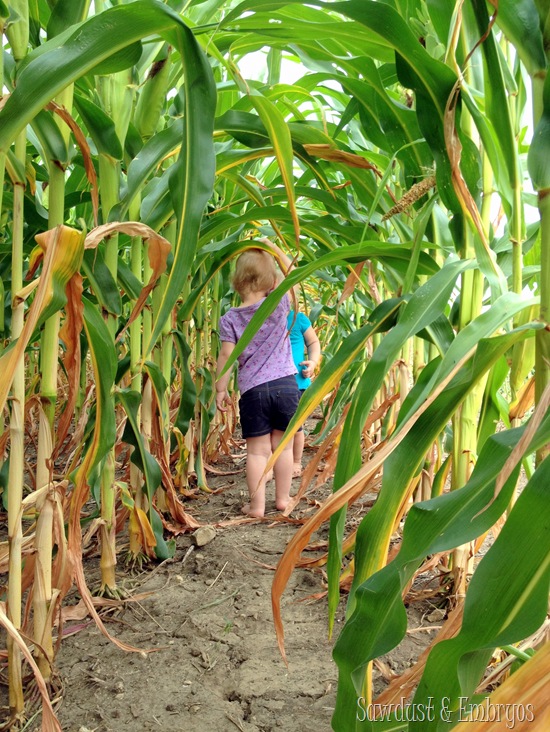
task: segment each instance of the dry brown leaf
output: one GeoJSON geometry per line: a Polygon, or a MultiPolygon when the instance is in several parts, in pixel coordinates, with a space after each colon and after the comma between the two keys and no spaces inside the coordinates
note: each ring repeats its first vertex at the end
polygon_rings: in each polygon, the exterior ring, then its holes
{"type": "Polygon", "coordinates": [[[389,667],[389,665],[377,657],[373,662],[374,668],[376,668],[382,676],[386,682],[390,682],[399,676],[389,667]]]}
{"type": "Polygon", "coordinates": [[[63,732],[57,719],[50,701],[47,687],[43,677],[34,659],[21,635],[7,616],[6,611],[6,604],[0,601],[0,623],[5,629],[8,634],[13,640],[32,669],[38,690],[42,699],[42,728],[43,732],[63,732]]]}
{"type": "Polygon", "coordinates": [[[349,407],[347,404],[337,423],[323,442],[316,452],[314,456],[307,465],[303,473],[299,488],[295,496],[291,497],[288,505],[283,514],[288,516],[295,508],[304,495],[311,481],[316,474],[321,461],[325,456],[333,443],[338,441],[349,407]]]}
{"type": "Polygon", "coordinates": [[[118,232],[122,232],[133,237],[140,237],[148,241],[147,253],[152,273],[149,281],[143,288],[124,327],[117,336],[117,340],[120,340],[125,332],[140,313],[149,294],[152,290],[161,274],[165,272],[168,255],[171,249],[171,243],[145,224],[132,222],[111,222],[95,228],[85,237],[85,248],[95,248],[104,239],[118,232]]]}
{"type": "Polygon", "coordinates": [[[535,379],[534,375],[521,387],[517,398],[514,403],[510,406],[509,416],[511,420],[519,420],[523,418],[529,409],[531,409],[534,403],[535,395],[535,379]]]}
{"type": "Polygon", "coordinates": [[[479,239],[494,273],[498,277],[495,255],[491,249],[480,213],[463,176],[460,166],[462,151],[462,146],[456,130],[456,108],[460,94],[461,79],[459,78],[455,84],[447,102],[444,117],[444,133],[447,151],[451,168],[452,184],[464,214],[471,220],[477,232],[479,239]]]}
{"type": "Polygon", "coordinates": [[[361,262],[354,267],[348,276],[341,295],[337,304],[338,306],[347,300],[352,295],[355,290],[356,286],[360,281],[360,275],[365,266],[366,262],[361,262]]]}
{"type": "Polygon", "coordinates": [[[59,336],[65,345],[62,361],[65,367],[68,381],[68,396],[65,402],[65,408],[59,419],[59,423],[57,428],[56,445],[53,454],[53,460],[59,454],[74,416],[76,404],[80,389],[81,361],[81,351],[80,340],[83,324],[83,304],[82,300],[83,286],[83,280],[80,273],[76,273],[66,286],[67,303],[65,308],[66,312],[66,318],[60,331],[59,336]]]}
{"type": "Polygon", "coordinates": [[[50,302],[53,294],[52,279],[54,275],[68,281],[79,270],[83,252],[82,241],[82,233],[65,226],[59,226],[36,236],[39,245],[44,254],[42,272],[39,278],[34,299],[26,317],[23,329],[15,345],[0,358],[0,371],[2,375],[0,382],[0,412],[4,407],[12,382],[14,370],[20,358],[24,357],[24,352],[39,320],[41,314],[50,302]]]}
{"type": "Polygon", "coordinates": [[[378,177],[382,177],[381,171],[374,165],[360,155],[348,152],[335,148],[328,144],[304,144],[304,149],[312,156],[332,162],[339,162],[351,167],[372,170],[378,177]]]}
{"type": "Polygon", "coordinates": [[[488,509],[496,499],[503,487],[522,458],[550,407],[550,384],[548,384],[541,396],[532,416],[527,425],[521,437],[506,461],[495,482],[495,487],[493,497],[486,506],[472,518],[475,518],[488,509]]]}
{"type": "Polygon", "coordinates": [[[287,661],[284,646],[284,630],[282,621],[280,599],[303,550],[316,530],[337,511],[345,505],[353,503],[362,494],[374,475],[378,473],[386,459],[402,441],[419,418],[429,407],[471,356],[475,346],[457,362],[452,370],[408,421],[402,425],[397,435],[393,436],[388,442],[381,445],[379,449],[345,485],[331,495],[294,535],[288,543],[278,564],[272,586],[272,611],[279,649],[285,664],[287,661]]]}
{"type": "Polygon", "coordinates": [[[91,194],[94,223],[97,227],[99,204],[99,195],[97,183],[97,177],[90,150],[88,143],[84,134],[76,122],[66,108],[59,105],[56,102],[52,101],[45,107],[55,112],[66,123],[73,133],[83,157],[85,172],[91,188],[91,194]]]}

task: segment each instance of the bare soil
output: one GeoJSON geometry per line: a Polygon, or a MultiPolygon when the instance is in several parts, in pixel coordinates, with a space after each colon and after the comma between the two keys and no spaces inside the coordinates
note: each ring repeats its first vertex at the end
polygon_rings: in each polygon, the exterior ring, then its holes
{"type": "MultiPolygon", "coordinates": [[[[192,547],[190,535],[178,536],[175,558],[136,573],[120,567],[120,585],[134,599],[102,615],[109,631],[117,638],[145,652],[124,652],[107,639],[90,619],[67,621],[65,631],[76,631],[63,639],[57,659],[62,685],[62,699],[56,711],[64,732],[155,732],[159,729],[196,732],[276,732],[300,732],[330,730],[338,674],[331,655],[334,639],[328,640],[326,598],[317,596],[326,590],[322,569],[296,569],[282,598],[286,649],[289,665],[287,669],[278,650],[272,619],[271,594],[272,574],[287,542],[297,529],[296,524],[277,521],[272,496],[266,520],[247,519],[234,524],[247,493],[243,473],[232,476],[213,476],[209,485],[217,492],[187,503],[185,508],[204,524],[216,525],[216,537],[202,548],[192,547]]],[[[433,632],[409,633],[401,645],[384,661],[387,673],[402,673],[433,638],[433,632]]],[[[299,519],[313,510],[316,502],[326,497],[331,489],[324,485],[299,504],[293,515],[299,519]]],[[[91,589],[99,585],[98,553],[86,558],[86,576],[91,589]]],[[[411,626],[425,625],[426,606],[409,608],[411,626]]],[[[379,670],[374,671],[377,692],[386,684],[379,670]]],[[[344,603],[337,619],[335,637],[342,626],[344,603]]],[[[26,729],[39,730],[39,717],[26,729]]],[[[317,539],[326,539],[324,531],[317,539]]]]}

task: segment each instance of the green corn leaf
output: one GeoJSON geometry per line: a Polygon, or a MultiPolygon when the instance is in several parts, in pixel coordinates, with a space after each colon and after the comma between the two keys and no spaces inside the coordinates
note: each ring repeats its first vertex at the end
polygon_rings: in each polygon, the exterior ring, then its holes
{"type": "Polygon", "coordinates": [[[58,35],[28,55],[26,62],[18,76],[17,87],[0,113],[0,152],[5,152],[17,135],[36,115],[50,101],[67,86],[98,67],[99,63],[145,37],[155,33],[165,34],[176,25],[182,27],[182,20],[165,5],[154,0],[137,0],[129,5],[113,7],[58,35]]]}
{"type": "MultiPolygon", "coordinates": [[[[401,410],[396,428],[396,435],[402,425],[411,419],[437,385],[442,383],[482,338],[488,338],[511,317],[511,313],[518,312],[531,304],[520,296],[510,293],[496,301],[495,306],[483,313],[460,332],[450,345],[437,369],[423,373],[415,387],[408,396],[401,410]]],[[[361,430],[373,399],[387,371],[403,344],[409,336],[408,323],[413,323],[430,301],[426,294],[434,292],[429,285],[434,282],[435,276],[413,296],[403,311],[398,324],[385,338],[373,355],[355,392],[342,437],[350,447],[357,430],[361,430]]],[[[348,603],[351,612],[354,605],[354,595],[356,587],[378,568],[383,559],[399,507],[398,503],[386,508],[385,513],[378,513],[379,509],[371,511],[375,518],[362,523],[357,535],[356,569],[348,603]],[[368,554],[362,549],[368,544],[370,548],[368,554]],[[376,516],[380,516],[380,521],[376,522],[376,516]],[[371,521],[375,522],[371,531],[371,521]]],[[[392,471],[393,462],[386,461],[382,488],[391,484],[392,497],[396,497],[406,490],[431,443],[421,442],[417,452],[409,448],[406,462],[412,460],[410,472],[405,465],[397,467],[395,476],[392,471]]],[[[342,516],[338,513],[331,521],[331,530],[334,535],[333,547],[329,544],[329,559],[328,570],[330,607],[336,612],[339,597],[337,575],[341,561],[340,552],[342,524],[342,516]],[[331,581],[335,583],[331,591],[331,581]]],[[[334,485],[338,490],[361,466],[361,454],[349,449],[339,455],[334,485]]],[[[380,498],[387,495],[382,489],[380,498]]],[[[437,435],[431,435],[431,442],[435,439],[437,435]]]]}
{"type": "MultiPolygon", "coordinates": [[[[456,261],[449,263],[415,292],[401,313],[398,324],[384,339],[371,358],[356,391],[347,417],[342,439],[346,439],[346,445],[359,444],[354,442],[355,436],[360,433],[375,396],[379,389],[391,365],[408,339],[431,324],[437,318],[445,307],[459,274],[472,266],[472,262],[456,261]]],[[[342,485],[358,470],[361,464],[360,451],[351,449],[342,452],[339,457],[335,475],[335,487],[342,485]]]]}
{"type": "Polygon", "coordinates": [[[84,315],[84,328],[91,357],[96,389],[96,423],[92,433],[93,441],[93,457],[88,464],[88,474],[91,474],[94,469],[115,445],[116,431],[113,389],[117,366],[113,338],[99,312],[96,304],[83,297],[84,315]]]}
{"type": "Polygon", "coordinates": [[[118,359],[117,364],[117,369],[115,379],[115,384],[119,385],[126,374],[130,372],[131,364],[131,359],[129,354],[128,354],[118,359]]]}
{"type": "Polygon", "coordinates": [[[25,184],[26,178],[25,168],[22,162],[14,154],[11,150],[9,150],[5,160],[5,168],[13,184],[17,182],[25,184]]]}
{"type": "MultiPolygon", "coordinates": [[[[412,244],[403,243],[398,245],[381,242],[374,238],[375,233],[363,226],[343,226],[337,218],[331,215],[308,217],[300,216],[300,224],[302,232],[308,235],[318,243],[326,245],[327,249],[331,250],[337,247],[330,234],[336,234],[349,244],[356,245],[357,241],[370,239],[371,256],[405,273],[411,258],[412,244]]],[[[198,245],[209,242],[220,234],[225,234],[228,229],[236,229],[244,224],[261,220],[273,221],[279,223],[292,223],[290,213],[282,206],[268,206],[262,207],[250,206],[243,215],[229,217],[221,216],[203,228],[198,245]]],[[[439,268],[430,255],[422,250],[419,255],[417,274],[434,274],[439,268]]],[[[201,245],[198,256],[210,250],[201,245]]],[[[356,263],[364,260],[358,255],[356,263]]],[[[214,246],[219,247],[217,242],[214,246]]]]}
{"type": "Polygon", "coordinates": [[[213,124],[216,102],[216,90],[211,69],[205,56],[189,28],[182,23],[167,38],[179,49],[184,79],[184,115],[185,121],[181,152],[176,163],[172,166],[170,176],[170,192],[178,223],[178,228],[174,244],[174,260],[156,317],[150,342],[146,348],[146,354],[150,352],[179,297],[191,268],[196,249],[202,215],[212,192],[214,182],[215,164],[213,141],[213,124]]]}
{"type": "MultiPolygon", "coordinates": [[[[505,132],[499,133],[495,128],[492,120],[482,113],[468,87],[464,85],[462,91],[462,97],[466,106],[471,114],[483,143],[487,156],[490,161],[502,197],[509,210],[513,197],[510,181],[517,180],[517,171],[515,165],[516,153],[511,160],[503,154],[502,143],[505,132]]],[[[501,109],[500,118],[508,116],[503,114],[501,109]]],[[[499,127],[504,126],[499,123],[499,127]]]]}
{"type": "Polygon", "coordinates": [[[29,140],[32,141],[35,134],[38,148],[42,147],[43,152],[47,160],[52,161],[63,166],[67,165],[69,161],[68,147],[62,134],[60,129],[51,113],[43,111],[36,116],[29,131],[29,140]]]}
{"type": "Polygon", "coordinates": [[[444,728],[446,720],[458,716],[452,714],[463,706],[465,698],[473,695],[495,647],[515,643],[527,637],[539,628],[546,617],[550,584],[550,526],[547,519],[548,489],[550,478],[550,456],[540,465],[521,493],[499,535],[480,563],[471,580],[466,597],[462,627],[458,635],[435,646],[428,660],[412,704],[422,704],[430,697],[434,699],[435,717],[441,720],[440,724],[409,724],[410,732],[421,732],[444,728]]]}
{"type": "MultiPolygon", "coordinates": [[[[382,243],[365,243],[351,247],[342,247],[300,267],[291,274],[294,279],[300,274],[300,281],[316,270],[335,263],[345,262],[356,263],[370,259],[377,259],[385,263],[407,262],[410,258],[410,249],[393,245],[389,246],[382,243]]],[[[237,243],[230,241],[217,249],[217,256],[209,267],[204,278],[196,277],[193,283],[192,292],[180,310],[178,316],[178,320],[183,321],[189,320],[197,303],[209,282],[222,267],[245,250],[251,247],[251,241],[244,241],[237,243]]],[[[426,255],[425,264],[431,269],[434,265],[433,260],[426,255]]],[[[200,252],[209,255],[212,249],[204,247],[200,252]]],[[[242,337],[248,337],[246,330],[242,337]]],[[[253,244],[262,248],[262,244],[253,244]]],[[[281,293],[289,289],[285,287],[281,293]]],[[[243,350],[239,347],[238,354],[243,350]]],[[[304,231],[309,228],[304,226],[304,231]]]]}
{"type": "MultiPolygon", "coordinates": [[[[363,669],[370,660],[387,652],[398,644],[406,631],[406,616],[401,597],[402,589],[428,554],[449,550],[478,536],[491,527],[507,505],[517,477],[517,470],[494,502],[488,505],[493,496],[495,481],[524,428],[497,433],[487,440],[468,484],[462,489],[413,506],[406,520],[402,547],[396,559],[357,587],[353,611],[336,644],[334,655],[341,675],[334,719],[339,721],[337,729],[354,730],[357,695],[362,693],[363,669]]],[[[376,536],[376,525],[384,522],[387,513],[395,515],[397,504],[430,444],[441,431],[457,407],[484,372],[509,349],[514,342],[529,334],[529,329],[521,330],[480,342],[474,359],[457,374],[450,384],[419,418],[409,433],[392,453],[385,466],[384,481],[388,488],[381,491],[379,499],[360,526],[363,535],[357,537],[356,556],[364,556],[366,535],[376,536]]],[[[549,437],[550,416],[546,417],[529,449],[535,449],[549,437]]]]}
{"type": "Polygon", "coordinates": [[[175,549],[175,542],[168,542],[164,539],[162,522],[153,504],[153,497],[156,490],[161,485],[161,471],[157,462],[146,447],[144,438],[140,431],[139,408],[141,404],[141,396],[138,392],[128,389],[123,389],[117,393],[117,400],[123,407],[127,416],[127,420],[121,440],[134,447],[131,458],[132,462],[140,469],[144,477],[144,483],[149,505],[148,518],[156,538],[155,553],[158,559],[167,559],[174,555],[175,549]]]}
{"type": "Polygon", "coordinates": [[[509,412],[509,407],[500,390],[509,373],[509,366],[506,359],[502,357],[491,370],[485,390],[479,418],[477,442],[477,450],[479,451],[489,436],[495,432],[497,426],[500,421],[507,427],[510,427],[509,412]]]}
{"type": "Polygon", "coordinates": [[[163,173],[158,177],[153,178],[144,190],[140,213],[141,219],[153,229],[158,230],[174,215],[174,205],[170,194],[172,169],[170,168],[163,173]]]}
{"type": "Polygon", "coordinates": [[[90,0],[57,0],[53,8],[47,27],[48,38],[51,38],[68,29],[72,26],[84,20],[88,13],[90,5],[90,0]]]}
{"type": "Polygon", "coordinates": [[[93,140],[98,152],[109,156],[115,160],[121,160],[123,155],[122,146],[120,141],[116,133],[115,125],[112,119],[97,105],[80,95],[75,95],[74,100],[75,106],[83,120],[90,135],[93,140]]]}
{"type": "Polygon", "coordinates": [[[224,131],[230,134],[239,142],[249,148],[263,148],[269,141],[269,136],[267,131],[259,116],[239,110],[231,109],[215,119],[214,128],[217,131],[224,131]]]}
{"type": "Polygon", "coordinates": [[[173,330],[174,344],[179,354],[179,360],[182,376],[181,392],[180,401],[174,423],[174,427],[178,429],[183,436],[187,433],[191,419],[193,420],[197,394],[196,385],[189,368],[189,358],[192,352],[182,332],[173,330]]]}
{"type": "Polygon", "coordinates": [[[157,364],[151,361],[146,361],[144,367],[146,372],[151,381],[160,413],[163,426],[166,427],[167,414],[165,408],[165,403],[168,386],[160,368],[157,364]]]}
{"type": "Polygon", "coordinates": [[[436,170],[438,177],[438,190],[443,199],[452,203],[454,198],[450,185],[450,172],[443,131],[443,122],[446,103],[456,79],[454,74],[449,67],[431,57],[419,43],[411,28],[392,6],[384,3],[351,0],[347,2],[330,3],[330,8],[365,25],[396,52],[398,65],[397,69],[403,83],[417,92],[417,110],[418,122],[436,160],[436,170]]]}
{"type": "MultiPolygon", "coordinates": [[[[256,184],[250,181],[243,175],[236,173],[226,173],[224,177],[227,181],[231,181],[236,186],[240,187],[252,202],[261,207],[266,205],[264,194],[256,184]]],[[[284,200],[284,194],[278,189],[271,189],[278,192],[284,200]]]]}
{"type": "MultiPolygon", "coordinates": [[[[511,119],[505,82],[495,36],[492,32],[484,41],[482,48],[486,65],[486,81],[484,85],[485,97],[485,111],[495,131],[494,137],[502,153],[499,161],[491,156],[491,163],[496,176],[500,168],[505,167],[508,173],[510,187],[514,188],[518,183],[519,169],[517,158],[517,146],[511,119]]],[[[490,24],[489,16],[487,10],[487,3],[481,0],[475,0],[473,4],[480,35],[485,33],[490,24]]],[[[486,138],[482,137],[489,152],[493,146],[487,147],[486,138]]],[[[502,181],[501,176],[497,176],[497,180],[502,181]]],[[[501,14],[499,6],[497,17],[501,14]]]]}
{"type": "Polygon", "coordinates": [[[539,14],[535,0],[499,0],[496,22],[514,46],[531,76],[535,75],[547,67],[543,38],[541,31],[539,14]]]}
{"type": "MultiPolygon", "coordinates": [[[[534,341],[530,339],[518,344],[513,350],[512,355],[512,359],[509,377],[512,394],[512,398],[515,399],[518,392],[533,369],[535,365],[535,345],[534,341]]],[[[522,311],[517,321],[517,325],[525,324],[536,319],[538,307],[534,305],[531,309],[522,311]]]]}
{"type": "MultiPolygon", "coordinates": [[[[273,312],[284,293],[289,290],[316,270],[326,266],[344,261],[356,263],[381,256],[391,258],[394,252],[394,248],[375,244],[366,243],[348,247],[343,247],[324,255],[315,261],[303,265],[291,272],[283,281],[265,300],[260,306],[243,333],[226,363],[225,371],[230,368],[252,339],[267,316],[273,312]]],[[[449,266],[450,270],[456,271],[455,279],[459,272],[471,266],[471,264],[462,262],[449,266]]],[[[254,242],[253,246],[259,248],[267,248],[259,242],[254,242]]],[[[245,248],[249,248],[252,244],[248,243],[245,248]]],[[[425,327],[427,323],[423,323],[421,327],[425,327]]],[[[435,280],[439,275],[434,275],[435,280]]]]}
{"type": "MultiPolygon", "coordinates": [[[[528,313],[537,298],[526,298],[515,293],[507,293],[496,300],[492,307],[482,313],[461,330],[449,345],[437,370],[414,402],[408,399],[398,420],[397,428],[413,414],[422,404],[436,384],[447,378],[455,367],[475,346],[481,339],[490,337],[506,324],[509,318],[526,309],[528,313]]],[[[526,322],[515,331],[531,333],[534,326],[532,322],[526,322]]]]}
{"type": "MultiPolygon", "coordinates": [[[[226,0],[193,0],[189,5],[194,8],[193,18],[197,24],[204,24],[217,19],[216,13],[224,4],[226,0]]],[[[179,0],[170,0],[171,6],[180,11],[186,3],[179,0]]]]}
{"type": "Polygon", "coordinates": [[[117,400],[124,408],[127,418],[125,430],[121,440],[132,445],[135,449],[132,455],[132,460],[139,468],[143,472],[147,495],[150,501],[161,482],[161,474],[159,466],[147,449],[139,426],[139,409],[141,402],[141,396],[138,392],[128,389],[122,389],[117,394],[117,400]]]}
{"type": "Polygon", "coordinates": [[[110,211],[111,220],[123,220],[129,207],[150,176],[155,172],[162,161],[171,153],[177,152],[181,146],[184,127],[183,120],[176,120],[171,126],[153,136],[132,160],[128,168],[127,185],[127,190],[121,202],[110,211]]]}
{"type": "Polygon", "coordinates": [[[143,284],[133,273],[129,266],[121,259],[119,258],[117,265],[117,281],[122,289],[126,292],[130,299],[137,300],[143,288],[143,284]]]}
{"type": "Polygon", "coordinates": [[[414,283],[418,275],[418,267],[422,248],[426,246],[424,236],[427,228],[431,221],[436,200],[433,196],[421,209],[415,218],[413,226],[414,232],[414,237],[411,257],[403,284],[403,292],[411,292],[414,288],[414,283]]]}
{"type": "MultiPolygon", "coordinates": [[[[225,131],[245,146],[252,148],[260,148],[271,142],[268,129],[259,116],[242,110],[230,109],[215,120],[214,127],[216,131],[225,131]]],[[[319,129],[310,124],[290,122],[287,126],[292,141],[298,146],[306,144],[333,144],[332,138],[319,129]]]]}
{"type": "Polygon", "coordinates": [[[98,249],[85,251],[82,265],[83,271],[88,279],[92,289],[100,304],[106,311],[114,315],[120,315],[122,311],[122,304],[119,290],[115,281],[111,273],[105,263],[101,250],[97,248],[98,249]]]}
{"type": "Polygon", "coordinates": [[[290,132],[284,118],[273,102],[258,94],[252,94],[251,100],[268,132],[279,167],[280,172],[287,195],[287,203],[292,216],[296,244],[299,246],[300,228],[295,199],[293,172],[293,150],[290,132]]]}
{"type": "MultiPolygon", "coordinates": [[[[311,201],[319,202],[327,211],[339,216],[346,217],[350,216],[350,201],[343,196],[335,197],[333,193],[325,190],[320,190],[312,187],[296,185],[295,188],[296,196],[307,198],[311,201]]],[[[257,205],[266,206],[265,198],[276,202],[285,200],[285,195],[280,188],[268,188],[262,192],[262,201],[256,200],[257,205]]],[[[357,216],[357,220],[363,221],[362,215],[354,209],[353,212],[357,216]]],[[[225,179],[232,179],[232,174],[224,174],[225,179]]]]}
{"type": "MultiPolygon", "coordinates": [[[[415,292],[401,313],[398,324],[384,339],[371,358],[353,394],[352,401],[344,426],[341,440],[350,448],[339,452],[334,479],[333,490],[338,490],[361,467],[360,435],[374,399],[391,365],[407,340],[437,319],[445,306],[459,274],[472,265],[466,262],[454,262],[447,265],[415,292]]],[[[345,507],[331,517],[329,540],[329,552],[327,564],[327,571],[329,582],[329,627],[332,627],[339,601],[339,576],[341,564],[341,547],[344,529],[345,507]]]]}
{"type": "Polygon", "coordinates": [[[533,185],[536,191],[544,191],[550,188],[550,74],[546,74],[543,90],[543,109],[541,117],[536,126],[528,154],[528,167],[533,185]]]}
{"type": "Polygon", "coordinates": [[[445,315],[441,314],[425,329],[419,331],[417,335],[436,345],[440,353],[444,355],[453,341],[455,336],[454,331],[448,319],[445,315]]]}
{"type": "Polygon", "coordinates": [[[336,75],[334,77],[356,100],[362,111],[369,116],[371,121],[366,130],[367,136],[383,150],[387,150],[391,154],[398,151],[397,158],[405,164],[408,179],[425,174],[425,170],[433,167],[433,158],[420,130],[414,110],[407,108],[404,104],[399,103],[388,94],[380,77],[379,70],[371,59],[366,59],[365,68],[362,72],[365,81],[336,75]]]}

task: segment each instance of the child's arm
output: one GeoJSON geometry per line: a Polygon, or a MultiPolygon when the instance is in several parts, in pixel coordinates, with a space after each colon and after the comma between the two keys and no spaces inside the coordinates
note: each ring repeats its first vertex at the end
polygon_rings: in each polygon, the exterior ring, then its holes
{"type": "MultiPolygon", "coordinates": [[[[231,375],[231,368],[224,375],[217,379],[216,384],[216,404],[218,409],[223,412],[227,411],[225,404],[228,400],[228,394],[227,389],[231,375]]],[[[228,359],[235,347],[235,343],[228,341],[222,341],[220,352],[218,357],[216,373],[217,377],[223,369],[228,359]]]]}
{"type": "Polygon", "coordinates": [[[317,335],[313,327],[311,325],[304,333],[303,335],[308,354],[308,359],[301,362],[299,366],[302,366],[302,375],[306,378],[310,378],[314,375],[315,367],[319,364],[321,357],[320,343],[317,335]]]}
{"type": "Polygon", "coordinates": [[[274,243],[266,237],[260,239],[264,244],[268,245],[273,252],[280,263],[283,270],[285,276],[294,268],[292,265],[292,260],[274,243]]]}

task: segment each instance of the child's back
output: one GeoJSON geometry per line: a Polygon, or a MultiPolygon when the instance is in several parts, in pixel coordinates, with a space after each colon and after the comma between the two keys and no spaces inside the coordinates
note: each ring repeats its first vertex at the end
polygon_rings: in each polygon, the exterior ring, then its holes
{"type": "MultiPolygon", "coordinates": [[[[296,374],[296,370],[292,356],[291,345],[287,329],[287,315],[290,308],[289,298],[286,293],[238,358],[238,385],[241,395],[252,388],[266,382],[296,374]]],[[[231,342],[236,344],[265,298],[255,303],[232,308],[220,319],[219,330],[221,340],[231,342]]]]}
{"type": "MultiPolygon", "coordinates": [[[[251,502],[243,507],[243,512],[252,516],[263,517],[265,510],[265,468],[272,451],[276,449],[298,405],[299,393],[294,374],[296,374],[287,327],[287,318],[290,307],[289,297],[286,293],[238,358],[238,382],[241,398],[239,402],[242,432],[247,444],[247,481],[251,502]]],[[[219,409],[225,411],[229,373],[219,376],[240,337],[265,298],[277,284],[277,272],[273,257],[262,250],[249,250],[241,255],[237,261],[233,285],[242,300],[242,306],[230,309],[220,320],[221,347],[217,369],[216,401],[219,409]]],[[[285,447],[274,467],[276,490],[276,506],[280,511],[288,505],[292,474],[292,442],[285,447]]],[[[264,240],[281,259],[288,269],[290,261],[279,248],[268,240],[264,240]]]]}

